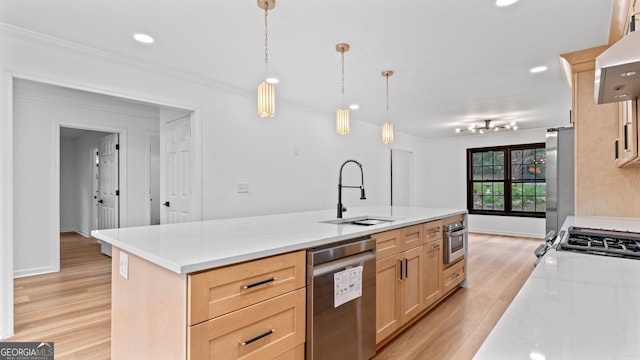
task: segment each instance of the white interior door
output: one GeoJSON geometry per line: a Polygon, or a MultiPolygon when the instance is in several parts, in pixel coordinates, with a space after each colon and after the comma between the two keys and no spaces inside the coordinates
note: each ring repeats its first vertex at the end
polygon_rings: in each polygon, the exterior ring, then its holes
{"type": "Polygon", "coordinates": [[[99,177],[98,184],[99,188],[98,205],[98,225],[99,229],[119,228],[119,155],[118,134],[110,134],[100,139],[99,148],[99,177]]]}
{"type": "Polygon", "coordinates": [[[396,206],[413,206],[413,153],[406,151],[395,149],[391,149],[391,205],[396,206]]]}
{"type": "Polygon", "coordinates": [[[190,221],[192,217],[192,194],[193,168],[191,162],[192,151],[191,126],[191,116],[189,115],[184,117],[165,123],[164,128],[164,142],[165,180],[164,193],[162,199],[163,211],[161,211],[162,223],[177,223],[190,221]]]}
{"type": "Polygon", "coordinates": [[[99,199],[100,195],[99,180],[99,148],[95,147],[90,150],[91,177],[92,189],[92,203],[91,226],[90,230],[94,230],[99,229],[99,199]]]}

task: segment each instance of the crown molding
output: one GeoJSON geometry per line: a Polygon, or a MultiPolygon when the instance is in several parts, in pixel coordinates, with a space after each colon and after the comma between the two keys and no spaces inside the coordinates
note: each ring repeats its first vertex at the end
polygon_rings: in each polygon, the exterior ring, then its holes
{"type": "MultiPolygon", "coordinates": [[[[244,97],[252,98],[256,96],[254,89],[248,89],[200,75],[191,73],[160,65],[116,54],[88,46],[69,41],[45,34],[0,22],[0,34],[9,37],[37,45],[50,47],[57,50],[91,58],[144,72],[188,82],[208,88],[225,92],[244,97]]],[[[279,104],[286,107],[323,116],[327,116],[327,111],[316,107],[296,102],[280,99],[279,104]]]]}

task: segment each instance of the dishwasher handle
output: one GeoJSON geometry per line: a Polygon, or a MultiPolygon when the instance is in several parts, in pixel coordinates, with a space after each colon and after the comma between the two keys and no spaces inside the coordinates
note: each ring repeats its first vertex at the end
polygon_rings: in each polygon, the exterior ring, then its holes
{"type": "Polygon", "coordinates": [[[348,267],[366,262],[366,261],[375,260],[376,257],[375,250],[371,250],[366,252],[354,255],[329,262],[314,266],[312,270],[312,276],[315,277],[321,276],[328,273],[339,271],[341,271],[348,267]]]}
{"type": "Polygon", "coordinates": [[[373,250],[375,253],[376,240],[369,236],[350,240],[349,241],[336,244],[332,244],[325,246],[307,250],[307,264],[315,266],[353,255],[373,250]]]}

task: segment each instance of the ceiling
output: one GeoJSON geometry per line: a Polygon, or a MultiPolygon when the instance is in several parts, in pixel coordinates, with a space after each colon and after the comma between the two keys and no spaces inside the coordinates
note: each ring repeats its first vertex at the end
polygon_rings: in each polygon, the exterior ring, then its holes
{"type": "MultiPolygon", "coordinates": [[[[539,128],[569,124],[570,90],[561,72],[559,54],[607,44],[612,1],[554,0],[522,0],[508,7],[497,7],[492,0],[395,1],[369,0],[327,0],[323,1],[277,0],[276,8],[269,12],[269,75],[281,80],[276,87],[278,104],[298,107],[327,117],[327,121],[334,121],[336,107],[340,105],[340,55],[335,49],[336,43],[347,42],[352,47],[345,55],[345,102],[359,104],[361,109],[352,111],[352,132],[358,131],[358,121],[380,126],[385,120],[385,81],[380,72],[390,68],[395,73],[390,79],[390,119],[397,131],[426,139],[467,135],[454,133],[455,128],[488,119],[495,122],[516,121],[520,129],[539,128]],[[549,67],[547,72],[531,75],[530,68],[542,65],[549,67]]],[[[252,94],[264,77],[264,14],[254,0],[173,0],[55,0],[0,0],[0,22],[9,24],[197,76],[243,93],[252,94]],[[139,44],[131,38],[136,31],[152,35],[156,41],[150,45],[139,44]]]]}

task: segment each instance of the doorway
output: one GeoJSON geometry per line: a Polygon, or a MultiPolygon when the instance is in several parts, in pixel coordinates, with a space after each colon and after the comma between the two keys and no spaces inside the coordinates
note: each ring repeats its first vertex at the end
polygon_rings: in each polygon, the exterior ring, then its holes
{"type": "Polygon", "coordinates": [[[414,170],[413,157],[413,152],[396,149],[391,149],[391,206],[411,206],[414,204],[413,185],[413,174],[414,170]]]}
{"type": "MultiPolygon", "coordinates": [[[[3,142],[7,150],[0,159],[3,165],[3,176],[0,180],[0,188],[3,201],[0,211],[3,230],[0,234],[0,245],[3,265],[0,269],[1,282],[0,303],[3,311],[0,317],[0,337],[9,336],[13,331],[13,278],[60,271],[60,229],[60,139],[59,132],[61,127],[80,128],[88,126],[100,131],[119,132],[121,144],[135,144],[128,151],[139,151],[144,141],[143,135],[148,129],[140,128],[139,121],[153,121],[155,132],[162,123],[162,111],[189,113],[191,117],[193,167],[195,172],[192,188],[195,205],[192,220],[199,220],[201,215],[201,138],[198,134],[201,129],[200,114],[192,110],[182,110],[178,107],[160,105],[137,99],[127,99],[107,94],[93,92],[91,87],[79,90],[61,86],[16,78],[12,73],[4,72],[1,78],[6,91],[0,91],[7,106],[0,115],[3,142]],[[150,109],[127,114],[129,108],[143,104],[150,109]],[[102,116],[73,116],[74,111],[95,113],[96,109],[102,116]],[[42,167],[13,166],[13,164],[42,163],[42,167]],[[91,101],[100,98],[101,106],[95,107],[91,101]],[[120,116],[120,121],[108,120],[111,115],[120,116]],[[39,249],[34,254],[30,249],[39,249]]],[[[120,226],[149,225],[151,216],[145,215],[132,204],[139,204],[143,210],[149,203],[148,192],[137,188],[139,184],[147,183],[149,176],[137,173],[147,168],[143,160],[139,162],[128,157],[126,145],[121,153],[120,176],[131,180],[120,184],[120,226]]]]}

